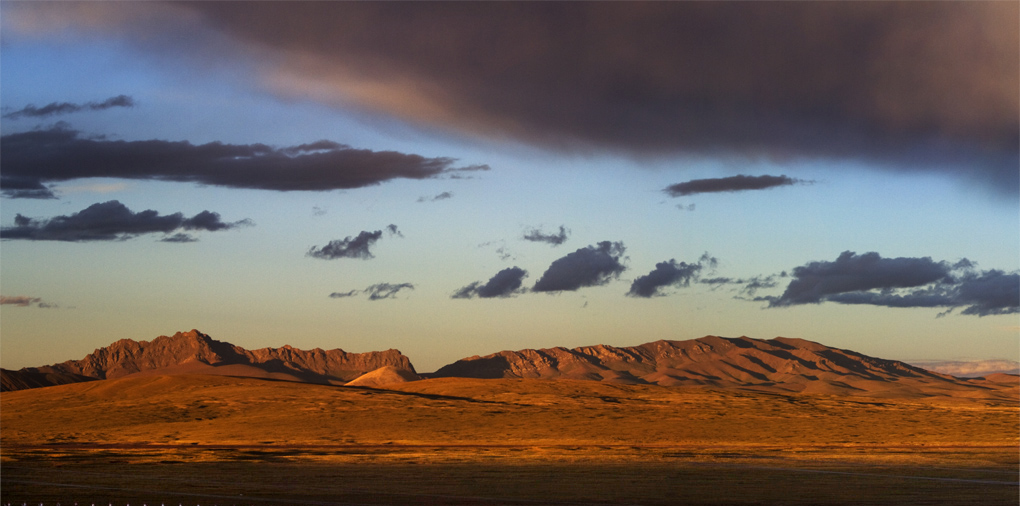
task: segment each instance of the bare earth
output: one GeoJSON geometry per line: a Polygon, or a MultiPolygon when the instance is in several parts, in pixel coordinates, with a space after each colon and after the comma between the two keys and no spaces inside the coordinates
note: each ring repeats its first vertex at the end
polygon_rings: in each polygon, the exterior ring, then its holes
{"type": "Polygon", "coordinates": [[[882,398],[713,388],[614,384],[596,381],[443,378],[394,384],[383,390],[223,376],[136,376],[0,394],[2,433],[2,504],[92,504],[629,504],[1017,504],[1020,499],[1018,444],[1020,409],[1016,400],[998,390],[985,398],[925,397],[882,398]]]}

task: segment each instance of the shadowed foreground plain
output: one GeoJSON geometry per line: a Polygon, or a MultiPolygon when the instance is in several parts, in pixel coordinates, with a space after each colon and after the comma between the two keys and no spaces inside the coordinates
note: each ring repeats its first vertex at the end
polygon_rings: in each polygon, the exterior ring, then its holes
{"type": "Polygon", "coordinates": [[[2,393],[3,450],[2,502],[184,504],[989,504],[1016,504],[1020,497],[1017,480],[1020,409],[1015,402],[994,398],[873,398],[644,385],[621,385],[587,381],[436,379],[399,384],[383,390],[217,376],[191,375],[135,377],[2,393]]]}

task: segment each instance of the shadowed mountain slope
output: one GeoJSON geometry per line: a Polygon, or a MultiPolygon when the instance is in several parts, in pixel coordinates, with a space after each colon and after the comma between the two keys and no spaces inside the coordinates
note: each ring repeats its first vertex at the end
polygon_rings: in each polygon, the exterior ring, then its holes
{"type": "Polygon", "coordinates": [[[196,330],[159,337],[151,341],[120,340],[107,347],[98,349],[81,360],[74,360],[47,366],[22,369],[18,371],[2,371],[2,387],[3,391],[93,380],[118,378],[131,375],[208,374],[253,377],[315,383],[343,384],[368,372],[387,366],[415,375],[414,368],[409,359],[394,349],[380,352],[348,353],[340,349],[328,350],[301,350],[289,346],[251,350],[216,340],[196,330]]]}
{"type": "Polygon", "coordinates": [[[897,361],[885,360],[800,339],[777,338],[769,340],[709,336],[699,339],[684,341],[658,341],[637,346],[620,348],[602,345],[566,349],[562,347],[535,350],[505,351],[482,357],[477,356],[463,359],[439,369],[431,377],[506,378],[549,378],[582,379],[635,384],[655,384],[665,386],[699,385],[717,387],[738,387],[816,393],[882,395],[921,395],[980,396],[983,390],[1002,388],[985,380],[965,380],[929,371],[897,361]]]}

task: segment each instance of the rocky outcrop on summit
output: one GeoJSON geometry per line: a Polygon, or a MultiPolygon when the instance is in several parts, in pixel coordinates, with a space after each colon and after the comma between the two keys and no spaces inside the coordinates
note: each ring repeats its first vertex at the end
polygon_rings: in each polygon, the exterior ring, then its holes
{"type": "Polygon", "coordinates": [[[196,330],[179,332],[171,336],[160,336],[150,342],[125,339],[96,350],[81,360],[73,360],[48,366],[11,371],[2,370],[2,387],[4,391],[90,380],[109,379],[142,374],[176,374],[195,373],[258,377],[317,383],[343,384],[368,372],[387,366],[414,374],[414,368],[409,359],[396,350],[362,353],[348,353],[340,349],[328,350],[301,350],[289,346],[251,350],[216,340],[196,330]]]}
{"type": "Polygon", "coordinates": [[[958,390],[983,389],[978,383],[932,372],[897,361],[885,360],[800,339],[777,338],[769,340],[709,336],[684,342],[661,340],[637,346],[620,348],[603,345],[567,349],[562,347],[535,350],[505,351],[487,356],[466,358],[439,369],[431,377],[510,378],[559,378],[670,386],[695,385],[722,387],[763,388],[782,391],[844,394],[937,395],[941,392],[958,396],[958,390]]]}

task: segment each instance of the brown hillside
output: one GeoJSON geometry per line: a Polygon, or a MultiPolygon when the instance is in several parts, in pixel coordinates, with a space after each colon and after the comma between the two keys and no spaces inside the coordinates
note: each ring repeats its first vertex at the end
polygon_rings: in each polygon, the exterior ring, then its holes
{"type": "Polygon", "coordinates": [[[245,376],[306,382],[341,384],[387,365],[414,374],[414,368],[409,359],[397,350],[362,353],[348,353],[340,349],[328,350],[301,350],[289,346],[251,350],[216,340],[196,330],[188,332],[179,332],[171,336],[161,336],[151,341],[120,340],[107,347],[98,349],[81,360],[73,360],[48,366],[3,372],[3,390],[14,390],[97,379],[111,379],[134,375],[165,374],[190,374],[194,373],[237,376],[245,376]]]}
{"type": "Polygon", "coordinates": [[[596,380],[627,384],[655,384],[665,386],[703,386],[752,388],[791,392],[880,396],[921,396],[938,395],[972,397],[985,395],[988,390],[1001,390],[1002,386],[988,381],[970,381],[932,372],[897,361],[885,360],[800,339],[777,338],[770,340],[708,336],[700,339],[684,341],[658,341],[632,347],[619,348],[603,345],[567,349],[562,347],[535,350],[505,351],[483,357],[466,358],[439,369],[432,377],[509,378],[551,378],[596,380]]]}
{"type": "Polygon", "coordinates": [[[707,387],[685,388],[564,380],[442,378],[394,384],[379,390],[219,376],[179,375],[175,376],[139,376],[3,393],[0,413],[5,445],[100,443],[105,444],[159,443],[164,444],[419,444],[789,444],[790,438],[804,444],[1017,444],[1017,409],[1014,402],[941,398],[876,400],[850,396],[743,391],[707,387]]]}
{"type": "Polygon", "coordinates": [[[81,382],[94,380],[94,378],[79,375],[53,372],[45,372],[37,370],[19,370],[15,371],[0,369],[0,391],[12,391],[81,382]]]}

